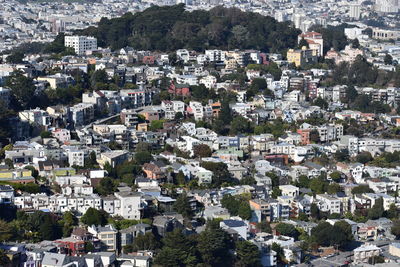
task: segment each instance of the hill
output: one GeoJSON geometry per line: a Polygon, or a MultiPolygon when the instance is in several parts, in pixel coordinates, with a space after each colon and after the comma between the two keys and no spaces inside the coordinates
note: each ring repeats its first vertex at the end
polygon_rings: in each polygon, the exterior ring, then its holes
{"type": "Polygon", "coordinates": [[[297,35],[301,32],[286,22],[278,22],[273,18],[250,12],[244,12],[235,8],[215,7],[209,11],[199,10],[190,12],[185,10],[184,5],[180,5],[160,7],[156,5],[136,14],[127,13],[121,17],[112,19],[102,18],[97,27],[91,27],[76,32],[77,34],[88,35],[97,37],[99,46],[115,49],[131,46],[136,49],[145,50],[172,51],[177,49],[184,48],[200,51],[207,49],[255,49],[267,52],[281,52],[290,47],[297,46],[297,35]]]}

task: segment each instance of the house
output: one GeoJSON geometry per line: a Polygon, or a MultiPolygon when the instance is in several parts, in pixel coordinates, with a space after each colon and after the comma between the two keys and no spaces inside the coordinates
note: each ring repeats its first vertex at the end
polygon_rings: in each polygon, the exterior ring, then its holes
{"type": "Polygon", "coordinates": [[[212,183],[213,172],[208,170],[200,166],[196,168],[195,177],[199,179],[198,180],[199,184],[208,184],[212,183]]]}
{"type": "Polygon", "coordinates": [[[137,236],[146,234],[147,232],[151,232],[152,230],[151,226],[147,224],[144,224],[140,223],[124,229],[120,230],[120,235],[121,247],[123,247],[127,245],[132,244],[137,236]]]}
{"type": "Polygon", "coordinates": [[[247,240],[248,225],[243,221],[230,219],[228,220],[224,220],[220,222],[220,226],[222,229],[234,231],[241,237],[241,239],[247,240]]]}
{"type": "Polygon", "coordinates": [[[85,228],[75,227],[72,232],[70,237],[59,239],[54,241],[57,245],[59,253],[74,256],[80,256],[86,254],[85,247],[85,242],[91,242],[94,247],[95,251],[100,249],[100,243],[99,239],[93,237],[93,235],[89,233],[85,228]]]}
{"type": "Polygon", "coordinates": [[[187,97],[188,96],[190,96],[190,91],[189,87],[191,87],[187,84],[175,84],[172,80],[171,83],[169,87],[168,86],[168,91],[170,94],[187,97]]]}
{"type": "Polygon", "coordinates": [[[118,231],[111,225],[99,226],[94,226],[94,225],[88,227],[88,232],[99,239],[101,243],[101,248],[107,251],[116,251],[117,249],[117,235],[118,231]]]}
{"type": "Polygon", "coordinates": [[[251,221],[254,222],[270,221],[271,220],[270,215],[271,217],[271,208],[269,204],[270,203],[265,200],[261,199],[251,199],[253,200],[249,200],[249,204],[252,211],[252,216],[251,221]]]}
{"type": "Polygon", "coordinates": [[[119,199],[120,203],[120,210],[117,214],[125,219],[133,219],[137,220],[141,219],[142,203],[141,205],[142,195],[143,194],[136,192],[126,191],[128,192],[115,192],[114,194],[117,199],[119,199]]]}
{"type": "Polygon", "coordinates": [[[124,150],[114,150],[112,151],[101,153],[100,157],[101,158],[96,161],[104,168],[105,164],[109,163],[108,164],[113,168],[120,164],[129,159],[129,152],[124,150]]]}
{"type": "Polygon", "coordinates": [[[318,51],[314,49],[308,49],[304,46],[300,49],[296,49],[298,50],[293,49],[289,49],[287,52],[287,59],[289,63],[293,63],[296,67],[303,66],[307,64],[312,64],[317,62],[318,55],[318,51]]]}
{"type": "Polygon", "coordinates": [[[153,222],[153,227],[154,225],[156,231],[159,235],[164,237],[166,233],[170,232],[177,228],[182,228],[183,226],[183,217],[180,215],[164,215],[162,216],[155,216],[153,222]]]}
{"type": "Polygon", "coordinates": [[[13,203],[14,197],[14,190],[12,186],[8,185],[0,185],[0,204],[9,204],[13,203]]]}
{"type": "Polygon", "coordinates": [[[396,257],[400,257],[400,243],[391,243],[393,244],[389,244],[389,254],[396,257]]]}
{"type": "Polygon", "coordinates": [[[323,56],[324,53],[323,48],[323,43],[324,43],[323,39],[322,34],[315,32],[307,32],[300,34],[298,37],[298,44],[303,38],[308,44],[309,48],[317,51],[317,55],[319,56],[323,56]]]}
{"type": "Polygon", "coordinates": [[[70,149],[67,153],[69,166],[79,166],[83,167],[85,163],[84,159],[85,157],[84,151],[77,149],[70,149]]]}
{"type": "Polygon", "coordinates": [[[63,267],[72,266],[72,264],[70,265],[69,263],[71,262],[69,257],[67,255],[55,253],[45,252],[42,261],[41,266],[44,267],[63,267]]]}
{"type": "Polygon", "coordinates": [[[166,178],[164,171],[162,171],[162,169],[155,164],[153,163],[145,163],[142,168],[143,172],[145,173],[147,178],[156,180],[160,180],[160,181],[166,178]]]}
{"type": "Polygon", "coordinates": [[[295,197],[299,195],[299,188],[295,186],[291,185],[280,185],[279,188],[281,190],[282,194],[282,196],[288,196],[295,197]]]}
{"type": "Polygon", "coordinates": [[[372,257],[379,256],[382,250],[378,247],[376,245],[370,244],[366,243],[368,244],[363,244],[363,245],[353,250],[354,254],[354,258],[353,262],[356,264],[368,263],[368,260],[372,257]]]}
{"type": "Polygon", "coordinates": [[[137,255],[121,255],[117,257],[118,261],[122,262],[120,266],[121,267],[150,267],[150,265],[152,257],[148,255],[144,255],[144,253],[142,253],[138,252],[137,255]]]}
{"type": "Polygon", "coordinates": [[[317,196],[316,194],[316,199],[318,202],[317,204],[320,210],[324,212],[329,212],[330,214],[334,213],[341,214],[342,209],[341,208],[341,204],[340,200],[333,196],[325,194],[318,194],[317,196]]]}
{"type": "Polygon", "coordinates": [[[71,139],[70,131],[66,129],[61,129],[59,128],[52,131],[52,136],[56,138],[59,141],[63,143],[66,143],[70,141],[71,139]]]}

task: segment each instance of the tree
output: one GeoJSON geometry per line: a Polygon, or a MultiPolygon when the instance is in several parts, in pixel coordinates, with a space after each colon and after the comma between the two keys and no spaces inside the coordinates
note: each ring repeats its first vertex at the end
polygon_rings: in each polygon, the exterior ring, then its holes
{"type": "Polygon", "coordinates": [[[340,172],[336,171],[335,171],[330,174],[330,178],[335,182],[338,183],[336,182],[340,182],[342,176],[340,172]]]}
{"type": "Polygon", "coordinates": [[[391,205],[390,203],[389,209],[386,213],[386,217],[390,219],[394,219],[398,217],[399,213],[395,204],[393,202],[391,205]]]}
{"type": "Polygon", "coordinates": [[[352,43],[352,48],[355,48],[356,49],[360,47],[360,44],[358,39],[356,38],[352,40],[351,45],[352,43]]]}
{"type": "Polygon", "coordinates": [[[221,200],[221,203],[222,207],[226,208],[232,216],[237,216],[238,214],[239,207],[240,203],[235,197],[229,194],[225,194],[221,200]]]}
{"type": "Polygon", "coordinates": [[[206,230],[200,233],[198,237],[198,243],[197,247],[200,253],[203,262],[208,265],[217,267],[218,266],[229,266],[232,259],[229,251],[233,248],[233,243],[231,238],[228,233],[223,230],[219,228],[211,227],[206,227],[206,230]]]}
{"type": "Polygon", "coordinates": [[[319,97],[315,99],[313,103],[313,105],[320,107],[322,109],[327,109],[329,106],[328,102],[322,98],[320,97],[319,97]]]}
{"type": "Polygon", "coordinates": [[[87,253],[91,253],[95,251],[95,248],[92,242],[90,241],[85,241],[84,246],[85,252],[87,253]]]}
{"type": "Polygon", "coordinates": [[[11,227],[6,221],[2,220],[0,220],[0,242],[5,242],[10,241],[10,239],[13,235],[13,231],[11,227]]]}
{"type": "Polygon", "coordinates": [[[343,247],[349,241],[348,237],[349,238],[347,230],[346,225],[342,224],[332,226],[329,222],[321,222],[311,230],[311,237],[313,241],[319,245],[326,246],[330,246],[337,245],[343,247]]]}
{"type": "Polygon", "coordinates": [[[282,190],[278,187],[274,187],[276,188],[273,188],[271,195],[272,198],[276,199],[280,196],[282,195],[282,190]]]}
{"type": "Polygon", "coordinates": [[[351,191],[353,195],[357,194],[370,193],[374,193],[374,191],[367,185],[359,185],[355,187],[351,190],[351,191]]]}
{"type": "Polygon", "coordinates": [[[178,171],[180,172],[176,175],[175,182],[176,184],[180,185],[184,185],[186,182],[186,178],[183,172],[182,171],[178,171]]]}
{"type": "Polygon", "coordinates": [[[177,199],[174,204],[174,210],[179,213],[185,218],[191,219],[193,215],[193,212],[190,205],[189,200],[186,194],[187,193],[182,193],[177,199]]]}
{"type": "Polygon", "coordinates": [[[301,49],[303,48],[301,47],[304,47],[309,48],[309,44],[308,43],[304,38],[302,38],[299,43],[298,48],[301,49]]]}
{"type": "Polygon", "coordinates": [[[144,142],[140,142],[136,145],[135,150],[135,152],[148,152],[152,150],[152,147],[150,143],[144,142]]]}
{"type": "Polygon", "coordinates": [[[331,183],[333,184],[329,184],[327,188],[327,193],[330,194],[335,194],[342,191],[342,189],[340,185],[336,183],[331,183]]]}
{"type": "Polygon", "coordinates": [[[299,212],[298,216],[298,220],[303,221],[308,221],[308,216],[303,212],[299,212]]]}
{"type": "Polygon", "coordinates": [[[68,211],[63,214],[63,218],[60,222],[63,226],[62,230],[63,232],[63,237],[69,237],[73,229],[73,226],[77,225],[78,221],[76,217],[69,211],[68,211]]]}
{"type": "Polygon", "coordinates": [[[200,144],[195,146],[194,146],[193,150],[195,157],[202,158],[206,157],[210,157],[212,153],[212,152],[209,146],[205,144],[200,144]]]}
{"type": "Polygon", "coordinates": [[[198,261],[196,254],[195,242],[184,235],[182,233],[178,228],[172,232],[167,233],[165,238],[162,240],[164,244],[163,248],[160,251],[155,259],[155,263],[159,265],[167,267],[184,266],[195,266],[198,261]]]}
{"type": "Polygon", "coordinates": [[[390,54],[386,54],[384,58],[384,63],[387,65],[391,65],[393,63],[393,59],[391,55],[390,54]]]}
{"type": "Polygon", "coordinates": [[[2,249],[0,249],[0,266],[11,266],[11,261],[9,257],[7,256],[6,252],[2,249]]]}
{"type": "Polygon", "coordinates": [[[213,181],[213,185],[217,187],[221,186],[223,183],[227,183],[232,182],[231,174],[230,174],[228,170],[228,166],[224,163],[220,162],[217,163],[213,162],[202,162],[201,165],[204,168],[213,172],[213,178],[212,176],[213,181]]]}
{"type": "Polygon", "coordinates": [[[293,238],[297,239],[299,235],[299,233],[298,231],[293,225],[285,223],[280,223],[276,225],[275,230],[281,234],[281,235],[293,237],[293,238]]]}
{"type": "Polygon", "coordinates": [[[350,224],[343,220],[342,220],[335,222],[334,226],[336,226],[342,230],[345,235],[347,241],[351,241],[355,239],[354,238],[352,231],[352,228],[350,224]]]}
{"type": "Polygon", "coordinates": [[[383,200],[384,199],[380,198],[375,200],[375,203],[372,208],[368,210],[368,218],[373,220],[378,219],[383,216],[384,213],[383,200]]]}
{"type": "Polygon", "coordinates": [[[106,196],[114,193],[116,189],[117,185],[117,182],[111,178],[110,177],[106,177],[102,179],[101,179],[99,184],[95,188],[97,192],[98,193],[103,196],[106,196]]]}
{"type": "Polygon", "coordinates": [[[358,95],[358,93],[354,86],[350,85],[351,86],[347,86],[345,93],[345,97],[341,99],[342,102],[347,103],[349,104],[354,102],[358,95]]]}
{"type": "Polygon", "coordinates": [[[150,152],[146,151],[141,151],[143,152],[136,152],[134,156],[135,158],[136,163],[140,165],[143,165],[144,163],[148,163],[153,160],[153,158],[150,152]]]}
{"type": "Polygon", "coordinates": [[[320,217],[320,211],[318,207],[315,203],[312,203],[310,207],[310,214],[312,218],[319,219],[320,217]]]}
{"type": "Polygon", "coordinates": [[[249,267],[254,267],[261,266],[261,256],[258,247],[252,243],[248,241],[237,241],[235,245],[236,245],[236,256],[238,261],[237,262],[238,266],[249,267]]]}
{"type": "Polygon", "coordinates": [[[46,131],[42,131],[40,134],[40,136],[42,139],[47,138],[51,138],[52,136],[51,132],[46,131]]]}
{"type": "Polygon", "coordinates": [[[256,227],[259,231],[267,233],[272,233],[272,229],[270,225],[267,221],[263,221],[258,223],[257,223],[256,227]]]}
{"type": "Polygon", "coordinates": [[[174,116],[174,120],[178,121],[184,118],[184,116],[182,112],[177,112],[174,116]]]}
{"type": "Polygon", "coordinates": [[[325,192],[326,192],[327,186],[328,186],[328,182],[324,179],[321,177],[317,177],[319,178],[313,178],[310,183],[309,187],[313,192],[313,193],[317,194],[321,194],[325,192]]]}
{"type": "Polygon", "coordinates": [[[133,246],[133,251],[144,250],[154,250],[159,247],[160,244],[159,243],[152,232],[147,232],[143,235],[144,234],[140,234],[134,239],[133,246]]]}
{"type": "Polygon", "coordinates": [[[100,83],[104,84],[108,83],[108,76],[105,70],[103,69],[95,71],[94,71],[91,76],[90,80],[92,87],[93,87],[100,83]]]}
{"type": "Polygon", "coordinates": [[[314,142],[312,143],[316,143],[320,142],[320,136],[318,131],[316,130],[312,130],[310,133],[310,141],[314,142]]]}
{"type": "Polygon", "coordinates": [[[395,219],[392,224],[391,233],[396,236],[397,240],[398,239],[400,238],[400,219],[395,219]]]}
{"type": "Polygon", "coordinates": [[[103,226],[107,223],[107,219],[108,215],[105,211],[102,210],[100,211],[91,207],[86,211],[86,212],[81,218],[81,222],[89,226],[95,225],[96,226],[103,226]]]}
{"type": "Polygon", "coordinates": [[[309,186],[311,179],[310,179],[305,175],[300,175],[296,183],[296,187],[297,186],[301,188],[309,188],[309,186]]]}
{"type": "Polygon", "coordinates": [[[7,61],[10,63],[15,64],[23,63],[24,53],[17,51],[15,52],[14,52],[7,57],[7,61]]]}
{"type": "Polygon", "coordinates": [[[385,257],[378,255],[380,256],[373,256],[369,258],[368,259],[368,264],[372,264],[373,265],[381,263],[385,263],[385,257]]]}
{"type": "Polygon", "coordinates": [[[156,131],[160,129],[163,129],[163,126],[165,121],[163,120],[152,120],[150,124],[150,130],[152,131],[156,131]]]}
{"type": "Polygon", "coordinates": [[[279,244],[274,242],[271,246],[271,250],[275,251],[277,254],[277,258],[279,263],[283,263],[285,261],[285,257],[284,254],[285,256],[284,250],[279,244]]]}
{"type": "Polygon", "coordinates": [[[247,119],[241,116],[237,116],[232,120],[231,125],[230,133],[234,135],[241,134],[251,133],[252,131],[252,127],[251,122],[247,119]]]}
{"type": "Polygon", "coordinates": [[[241,203],[240,203],[238,211],[238,216],[242,218],[244,220],[249,220],[252,216],[252,212],[250,206],[248,202],[243,202],[241,203]]]}
{"type": "Polygon", "coordinates": [[[46,214],[43,216],[43,220],[39,228],[40,230],[41,238],[44,240],[54,240],[59,238],[62,236],[62,232],[54,217],[53,219],[50,214],[46,214]]]}
{"type": "Polygon", "coordinates": [[[349,153],[347,149],[341,149],[343,150],[337,150],[334,154],[334,158],[337,160],[335,161],[341,162],[348,161],[349,159],[349,153]]]}
{"type": "Polygon", "coordinates": [[[370,152],[364,151],[366,152],[362,152],[357,155],[356,160],[356,161],[361,163],[364,164],[365,164],[373,160],[373,158],[370,152]]]}
{"type": "Polygon", "coordinates": [[[36,88],[35,87],[32,79],[25,76],[23,74],[21,71],[16,71],[11,74],[7,79],[5,85],[11,89],[12,98],[11,99],[11,103],[17,110],[26,109],[32,108],[37,106],[37,102],[34,101],[36,88]]]}

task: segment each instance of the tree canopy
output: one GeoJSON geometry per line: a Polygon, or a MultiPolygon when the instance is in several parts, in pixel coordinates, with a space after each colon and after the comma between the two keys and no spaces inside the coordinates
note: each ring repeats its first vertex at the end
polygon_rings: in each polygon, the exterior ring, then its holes
{"type": "Polygon", "coordinates": [[[170,51],[185,48],[199,51],[212,48],[229,49],[255,49],[273,52],[281,52],[288,47],[295,47],[297,43],[297,37],[300,31],[291,26],[289,22],[278,22],[273,18],[250,12],[243,12],[236,8],[215,7],[209,11],[197,10],[191,12],[186,11],[183,4],[171,6],[153,6],[141,12],[127,13],[121,17],[112,19],[102,18],[97,27],[89,27],[76,33],[97,37],[99,46],[104,47],[108,46],[114,49],[119,49],[129,45],[140,50],[149,50],[170,51]]]}

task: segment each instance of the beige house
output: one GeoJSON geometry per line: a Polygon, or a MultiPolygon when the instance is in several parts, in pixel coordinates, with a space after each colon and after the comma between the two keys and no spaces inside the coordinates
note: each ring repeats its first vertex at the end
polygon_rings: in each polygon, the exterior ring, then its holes
{"type": "Polygon", "coordinates": [[[94,226],[94,225],[88,227],[88,232],[92,234],[98,238],[101,242],[101,245],[104,250],[109,251],[116,251],[117,249],[117,235],[118,231],[111,225],[107,225],[103,227],[101,226],[94,226]]]}
{"type": "Polygon", "coordinates": [[[379,256],[381,252],[381,249],[378,247],[374,245],[370,244],[365,244],[359,247],[354,250],[354,263],[357,264],[364,263],[368,263],[368,259],[375,256],[379,256]]]}
{"type": "Polygon", "coordinates": [[[400,243],[393,243],[389,245],[389,254],[393,256],[400,257],[400,243]]]}

